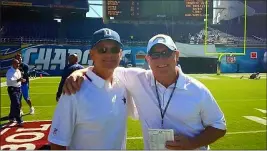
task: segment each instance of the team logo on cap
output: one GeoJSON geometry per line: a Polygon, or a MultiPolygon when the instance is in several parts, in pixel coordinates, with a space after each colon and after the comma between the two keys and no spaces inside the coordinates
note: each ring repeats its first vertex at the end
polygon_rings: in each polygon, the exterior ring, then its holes
{"type": "Polygon", "coordinates": [[[125,96],[122,100],[125,105],[126,103],[126,99],[125,96]]]}
{"type": "Polygon", "coordinates": [[[166,41],[167,40],[163,37],[157,37],[156,40],[155,38],[153,42],[157,41],[158,42],[165,43],[166,41]]]}
{"type": "Polygon", "coordinates": [[[104,32],[105,35],[111,35],[111,30],[107,29],[105,29],[104,32]]]}

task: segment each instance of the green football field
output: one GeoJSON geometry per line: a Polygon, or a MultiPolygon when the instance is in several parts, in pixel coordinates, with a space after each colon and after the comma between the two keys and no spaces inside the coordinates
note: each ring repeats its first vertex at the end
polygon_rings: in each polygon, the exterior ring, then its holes
{"type": "MultiPolygon", "coordinates": [[[[246,78],[240,79],[241,74],[226,74],[218,76],[217,75],[201,74],[196,74],[191,76],[193,76],[205,84],[213,94],[225,115],[227,123],[227,134],[223,138],[211,145],[211,149],[237,150],[236,149],[248,150],[252,149],[257,150],[266,150],[266,95],[266,77],[263,73],[261,80],[249,80],[246,78]]],[[[26,121],[43,120],[51,120],[56,105],[55,96],[60,78],[58,77],[46,77],[42,78],[38,78],[31,81],[30,90],[30,94],[35,110],[35,115],[27,115],[22,118],[26,121]]],[[[140,124],[139,121],[134,121],[130,119],[128,121],[128,132],[127,149],[143,149],[143,143],[140,124]]],[[[1,117],[7,116],[9,112],[9,106],[10,102],[7,94],[6,87],[1,87],[1,117]]],[[[23,102],[23,109],[24,113],[28,113],[29,109],[24,100],[23,102]]]]}

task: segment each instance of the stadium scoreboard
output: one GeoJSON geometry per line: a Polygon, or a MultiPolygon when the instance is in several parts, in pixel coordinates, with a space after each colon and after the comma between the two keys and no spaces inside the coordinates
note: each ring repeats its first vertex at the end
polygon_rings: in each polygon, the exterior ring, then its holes
{"type": "Polygon", "coordinates": [[[114,20],[123,21],[127,20],[131,21],[136,20],[154,20],[154,21],[163,19],[172,20],[191,20],[189,19],[197,20],[201,20],[203,21],[206,15],[206,1],[208,8],[208,18],[212,18],[212,13],[213,13],[212,9],[213,3],[212,5],[212,0],[159,0],[103,0],[103,10],[104,18],[108,20],[114,20]]]}

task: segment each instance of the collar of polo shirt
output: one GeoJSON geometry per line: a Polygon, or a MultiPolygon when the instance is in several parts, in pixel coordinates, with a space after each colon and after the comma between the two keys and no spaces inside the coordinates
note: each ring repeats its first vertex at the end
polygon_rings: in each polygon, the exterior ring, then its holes
{"type": "Polygon", "coordinates": [[[17,71],[17,69],[15,69],[12,65],[11,68],[13,71],[17,71]]]}
{"type": "MultiPolygon", "coordinates": [[[[187,90],[186,86],[187,84],[187,79],[185,75],[179,67],[178,71],[179,69],[179,75],[177,81],[176,88],[180,89],[187,90]]],[[[155,86],[154,80],[154,76],[153,75],[150,82],[151,86],[155,86]]],[[[159,84],[157,80],[156,82],[158,84],[159,84]]]]}
{"type": "MultiPolygon", "coordinates": [[[[87,74],[87,75],[91,80],[91,82],[99,88],[103,88],[105,86],[106,80],[103,79],[97,75],[93,72],[91,71],[93,70],[89,69],[86,74],[87,74]]],[[[118,78],[117,80],[116,76],[113,76],[113,83],[112,85],[117,82],[118,82],[118,78]]]]}

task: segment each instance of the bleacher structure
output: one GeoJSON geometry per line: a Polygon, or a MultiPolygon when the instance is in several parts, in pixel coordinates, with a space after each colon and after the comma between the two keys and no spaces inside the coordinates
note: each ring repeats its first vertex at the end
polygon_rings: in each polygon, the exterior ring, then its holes
{"type": "MultiPolygon", "coordinates": [[[[89,41],[93,32],[101,28],[106,27],[116,30],[120,34],[122,39],[128,41],[146,41],[155,34],[163,33],[172,36],[176,41],[183,42],[190,42],[191,37],[189,37],[189,32],[191,36],[202,37],[204,27],[204,22],[196,24],[175,24],[169,23],[153,24],[142,24],[122,23],[118,24],[116,23],[104,24],[102,18],[86,18],[85,14],[89,9],[87,0],[78,0],[73,7],[73,1],[66,0],[62,0],[60,6],[46,7],[45,6],[53,6],[54,2],[52,1],[48,1],[44,2],[38,1],[38,6],[42,6],[44,7],[30,7],[14,6],[6,2],[13,2],[12,0],[2,1],[1,8],[2,15],[1,22],[1,42],[20,41],[40,42],[53,43],[53,42],[62,41],[70,43],[85,43],[89,41]],[[60,22],[57,21],[56,18],[60,18],[60,22]]],[[[223,21],[219,24],[214,25],[210,24],[208,30],[213,33],[209,34],[210,41],[215,41],[214,37],[219,34],[222,40],[217,42],[223,43],[229,41],[240,42],[242,38],[238,38],[244,36],[244,16],[240,16],[229,20],[223,21]]],[[[252,43],[258,43],[265,42],[266,38],[266,22],[263,22],[264,18],[266,21],[266,7],[264,11],[258,2],[249,2],[247,7],[251,7],[257,10],[258,14],[251,16],[247,16],[247,42],[252,43]]],[[[34,0],[23,0],[27,3],[35,4],[34,0]]]]}
{"type": "MultiPolygon", "coordinates": [[[[2,0],[0,8],[1,13],[0,44],[64,44],[84,46],[89,44],[92,34],[97,30],[104,27],[111,28],[119,33],[123,42],[127,46],[140,46],[145,47],[149,39],[156,34],[165,34],[169,35],[177,42],[192,45],[201,45],[196,49],[201,48],[205,41],[205,22],[192,23],[188,22],[164,22],[160,23],[151,21],[141,23],[111,23],[105,24],[102,18],[94,18],[86,17],[86,12],[88,12],[90,7],[87,0],[48,0],[44,1],[28,0],[2,0]]],[[[212,45],[221,44],[231,44],[242,45],[244,42],[244,31],[245,18],[243,14],[238,16],[235,16],[230,19],[222,19],[218,24],[212,24],[212,21],[208,23],[207,33],[207,42],[212,45]]],[[[255,2],[250,4],[250,0],[247,6],[252,13],[246,16],[247,21],[246,28],[246,45],[266,45],[266,8],[262,9],[263,4],[255,2]]],[[[205,72],[214,72],[216,69],[213,64],[213,69],[209,71],[202,71],[205,72]]],[[[222,15],[228,10],[226,9],[221,11],[222,15]]],[[[239,3],[244,4],[244,1],[240,0],[239,3]]],[[[217,61],[213,61],[209,64],[212,64],[217,61]]]]}

